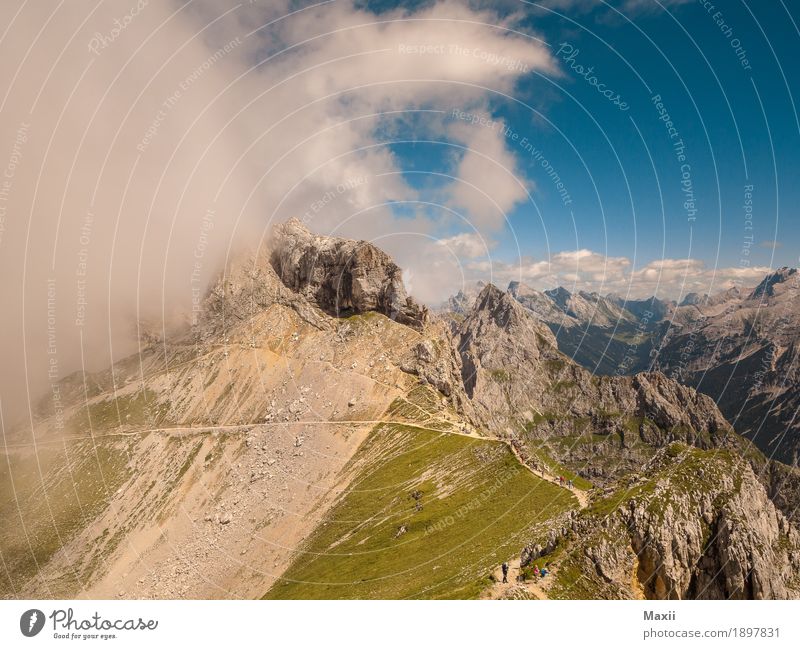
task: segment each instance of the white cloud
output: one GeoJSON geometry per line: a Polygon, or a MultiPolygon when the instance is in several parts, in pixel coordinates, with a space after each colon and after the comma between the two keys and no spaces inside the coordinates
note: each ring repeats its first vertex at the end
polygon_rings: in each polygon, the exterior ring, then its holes
{"type": "Polygon", "coordinates": [[[695,259],[666,259],[656,260],[634,269],[631,260],[625,257],[611,257],[589,250],[557,252],[548,260],[536,260],[524,258],[513,264],[498,261],[473,264],[468,265],[468,276],[472,279],[489,279],[504,288],[509,281],[520,281],[540,290],[563,286],[571,291],[595,291],[602,294],[617,293],[636,298],[643,298],[655,295],[663,299],[678,299],[689,292],[712,293],[735,286],[748,288],[755,285],[771,270],[766,267],[732,267],[710,268],[703,261],[695,259]]]}
{"type": "Polygon", "coordinates": [[[480,234],[474,233],[462,233],[451,237],[437,240],[437,245],[446,248],[459,257],[462,258],[472,259],[487,256],[494,243],[483,238],[480,234]]]}
{"type": "MultiPolygon", "coordinates": [[[[0,385],[4,404],[24,403],[23,369],[26,354],[32,395],[47,385],[47,278],[57,277],[57,337],[60,376],[81,366],[81,354],[94,370],[136,349],[131,334],[136,320],[190,305],[195,256],[201,246],[200,282],[213,276],[230,247],[257,242],[271,221],[305,216],[313,230],[376,240],[412,270],[416,291],[428,297],[463,275],[459,256],[478,250],[468,238],[455,238],[451,249],[435,243],[445,223],[423,212],[398,220],[387,203],[419,200],[420,193],[405,182],[397,159],[376,134],[377,127],[419,110],[486,112],[492,92],[510,93],[519,77],[532,72],[558,73],[549,49],[536,39],[509,32],[507,19],[453,0],[435,3],[414,12],[399,10],[376,16],[344,0],[296,11],[296,3],[283,0],[260,3],[212,0],[150,2],[129,19],[133,0],[109,0],[94,7],[81,3],[36,3],[8,0],[4,14],[15,18],[0,46],[0,95],[7,95],[0,124],[0,163],[10,156],[21,124],[30,123],[6,206],[8,215],[1,241],[0,270],[5,278],[0,295],[6,313],[0,334],[5,369],[0,385]],[[82,254],[86,259],[86,311],[82,349],[75,321],[79,289],[76,274],[82,254]],[[84,245],[82,230],[90,213],[94,219],[84,245]],[[213,228],[203,223],[213,209],[213,228]],[[24,299],[26,330],[21,327],[24,299]]],[[[484,236],[503,226],[502,214],[525,196],[514,177],[514,160],[501,136],[473,126],[449,135],[439,112],[438,136],[451,138],[481,153],[464,154],[442,199],[462,208],[462,214],[484,236]],[[493,201],[472,199],[470,184],[492,196],[493,201]]]]}
{"type": "MultiPolygon", "coordinates": [[[[516,155],[508,148],[502,120],[492,120],[489,126],[470,123],[459,119],[449,124],[448,135],[463,144],[465,151],[458,164],[456,176],[459,180],[451,184],[445,199],[455,207],[468,213],[474,226],[483,229],[501,229],[506,223],[507,214],[517,205],[529,199],[534,184],[524,177],[518,168],[516,155]]],[[[470,115],[485,116],[479,112],[470,115]]]]}

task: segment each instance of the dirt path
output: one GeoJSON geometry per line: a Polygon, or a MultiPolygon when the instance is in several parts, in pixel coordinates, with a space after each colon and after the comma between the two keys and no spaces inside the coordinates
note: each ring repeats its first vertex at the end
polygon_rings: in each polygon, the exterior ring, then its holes
{"type": "Polygon", "coordinates": [[[495,583],[490,587],[481,595],[481,599],[489,600],[504,599],[519,599],[525,597],[540,600],[544,600],[549,599],[546,591],[538,582],[528,581],[518,581],[518,577],[520,573],[520,562],[517,558],[516,560],[509,561],[508,583],[502,583],[502,571],[499,566],[494,572],[495,583]]]}
{"type": "Polygon", "coordinates": [[[168,426],[128,431],[122,431],[93,435],[80,435],[51,438],[39,440],[35,443],[28,443],[6,444],[8,449],[24,448],[77,441],[97,440],[106,438],[143,436],[149,434],[165,434],[178,437],[187,435],[206,434],[211,434],[218,431],[246,433],[255,428],[265,428],[295,425],[304,426],[322,425],[327,426],[372,426],[382,424],[397,424],[417,429],[462,436],[477,439],[495,439],[481,436],[474,431],[464,432],[456,430],[443,430],[419,423],[391,420],[297,420],[280,422],[259,422],[240,424],[218,425],[168,426]]]}
{"type": "MultiPolygon", "coordinates": [[[[418,406],[416,407],[429,418],[425,421],[415,422],[379,419],[373,420],[306,420],[279,422],[258,422],[231,424],[157,427],[137,430],[120,430],[99,435],[72,436],[64,438],[41,440],[35,443],[7,445],[9,449],[29,447],[54,443],[62,444],[67,441],[96,440],[103,438],[143,436],[149,434],[158,434],[173,437],[180,437],[202,434],[209,435],[220,431],[248,434],[251,430],[287,426],[373,426],[383,424],[397,424],[417,429],[472,438],[500,441],[504,442],[520,463],[535,476],[570,491],[574,495],[582,510],[588,506],[589,498],[586,492],[576,488],[570,489],[548,470],[535,470],[524,461],[515,445],[509,441],[481,435],[470,426],[459,428],[463,423],[444,416],[437,416],[418,406]],[[428,424],[437,421],[454,425],[452,429],[443,430],[428,424]]],[[[548,599],[547,587],[552,581],[552,576],[546,577],[546,582],[518,581],[520,573],[520,558],[509,559],[508,583],[502,583],[502,572],[499,566],[494,571],[495,583],[481,594],[480,599],[548,599]]]]}
{"type": "MultiPolygon", "coordinates": [[[[509,566],[508,583],[502,583],[502,567],[497,567],[493,574],[496,582],[481,594],[480,599],[518,599],[526,597],[541,600],[549,599],[546,584],[553,583],[553,572],[543,581],[517,581],[520,573],[520,558],[508,560],[509,566]]],[[[589,503],[589,497],[587,492],[574,487],[570,489],[566,484],[561,482],[558,477],[546,470],[534,470],[525,462],[512,442],[505,442],[520,463],[539,479],[543,479],[570,491],[577,499],[581,509],[585,509],[589,503]]],[[[553,566],[553,571],[557,573],[557,566],[553,566]]]]}
{"type": "Polygon", "coordinates": [[[580,505],[580,509],[585,509],[589,503],[589,498],[587,492],[573,486],[572,488],[568,487],[566,482],[562,483],[557,476],[546,470],[535,470],[526,463],[516,448],[513,443],[507,442],[507,445],[520,463],[530,471],[534,476],[548,481],[570,491],[576,498],[580,505]]]}

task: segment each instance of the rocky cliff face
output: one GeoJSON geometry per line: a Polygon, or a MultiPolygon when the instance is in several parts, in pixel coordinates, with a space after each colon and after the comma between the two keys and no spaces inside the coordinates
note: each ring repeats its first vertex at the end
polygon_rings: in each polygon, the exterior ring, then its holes
{"type": "Polygon", "coordinates": [[[638,372],[655,369],[713,398],[737,431],[751,439],[767,456],[789,464],[795,464],[800,456],[800,423],[795,415],[800,406],[800,346],[798,342],[800,303],[800,276],[795,269],[782,268],[770,274],[752,290],[735,287],[710,295],[689,294],[678,304],[657,299],[632,300],[613,295],[603,296],[582,292],[572,293],[562,288],[541,292],[516,282],[510,283],[508,291],[521,304],[547,324],[556,337],[559,350],[593,373],[604,375],[632,375],[638,372]]]}
{"type": "Polygon", "coordinates": [[[407,295],[402,280],[402,271],[387,254],[368,242],[313,235],[298,219],[292,219],[273,228],[271,243],[271,263],[277,275],[286,287],[310,300],[326,313],[337,316],[345,316],[373,311],[381,313],[400,323],[421,329],[427,318],[427,310],[407,295]]]}
{"type": "Polygon", "coordinates": [[[270,252],[263,249],[255,253],[244,254],[234,260],[218,278],[207,294],[197,318],[197,331],[201,338],[211,340],[224,334],[224,332],[257,315],[273,304],[279,304],[292,308],[307,322],[321,329],[330,328],[330,322],[319,307],[285,285],[275,271],[269,260],[270,252]]]}
{"type": "MultiPolygon", "coordinates": [[[[477,411],[484,414],[487,423],[497,427],[503,417],[507,427],[522,426],[530,422],[567,417],[604,419],[608,422],[618,418],[620,426],[631,417],[645,418],[658,429],[669,432],[667,436],[686,435],[692,443],[729,431],[730,427],[711,400],[658,373],[639,374],[634,377],[595,377],[558,351],[556,338],[550,330],[508,294],[489,284],[479,296],[471,312],[463,322],[456,338],[464,386],[477,411]],[[558,413],[553,418],[546,417],[546,413],[558,413]]],[[[642,432],[645,437],[655,437],[648,432],[642,432]]]]}
{"type": "Polygon", "coordinates": [[[549,329],[537,320],[529,316],[507,295],[492,285],[488,285],[480,294],[460,329],[457,344],[462,363],[462,379],[468,395],[473,399],[482,395],[477,383],[487,381],[486,371],[500,383],[507,377],[497,373],[502,372],[514,374],[538,368],[545,357],[552,355],[556,347],[556,341],[549,329]]]}
{"type": "MultiPolygon", "coordinates": [[[[596,377],[563,354],[551,328],[519,302],[526,290],[506,292],[487,284],[458,321],[430,317],[405,294],[399,270],[387,255],[368,243],[313,236],[296,220],[277,227],[269,249],[235,260],[210,290],[193,328],[83,381],[64,380],[65,412],[75,458],[68,473],[60,456],[48,462],[46,476],[27,485],[33,495],[43,483],[93,499],[91,511],[78,504],[58,513],[59,544],[52,542],[52,512],[27,510],[22,520],[35,523],[35,535],[24,539],[15,525],[0,533],[0,545],[15,586],[0,584],[0,591],[72,598],[78,590],[106,598],[122,591],[133,597],[260,596],[291,562],[294,548],[321,529],[335,546],[353,531],[323,522],[334,502],[366,464],[353,458],[384,425],[392,431],[373,459],[413,466],[396,452],[413,434],[437,443],[412,444],[421,489],[389,497],[404,516],[413,500],[439,523],[458,512],[428,498],[432,467],[438,467],[439,488],[448,495],[461,489],[466,503],[478,503],[463,467],[470,466],[496,480],[493,460],[540,488],[546,472],[584,479],[580,493],[548,483],[563,502],[556,513],[542,514],[533,529],[520,525],[492,544],[520,551],[523,537],[530,541],[522,563],[541,559],[558,564],[552,597],[797,597],[800,541],[787,517],[795,513],[800,473],[767,459],[734,433],[712,400],[658,372],[596,377]],[[90,481],[64,482],[98,461],[96,446],[83,443],[87,432],[109,444],[107,466],[90,481]],[[425,455],[437,444],[458,454],[425,455]],[[241,554],[253,571],[242,572],[241,554]],[[36,562],[28,560],[33,538],[36,562]]],[[[519,505],[520,495],[494,483],[491,493],[504,513],[519,505]]],[[[440,529],[457,548],[477,532],[462,523],[440,529]]],[[[377,490],[397,490],[395,466],[384,482],[369,483],[377,490]]],[[[779,300],[783,283],[774,281],[758,295],[779,300]]],[[[437,575],[425,569],[416,593],[435,585],[437,575]]],[[[418,528],[402,526],[403,541],[391,551],[402,552],[418,528]]],[[[369,519],[385,521],[385,512],[374,511],[369,519]]],[[[17,500],[0,504],[17,513],[17,500]]]]}
{"type": "Polygon", "coordinates": [[[795,269],[783,268],[771,274],[750,292],[728,291],[704,302],[678,309],[675,323],[664,336],[655,363],[666,373],[714,398],[737,431],[751,439],[768,456],[790,464],[796,464],[800,455],[800,423],[796,416],[800,403],[800,347],[797,340],[800,327],[800,278],[795,269]]]}
{"type": "Polygon", "coordinates": [[[475,422],[499,435],[510,436],[533,466],[546,466],[552,460],[599,485],[609,485],[635,471],[660,449],[673,442],[681,442],[701,449],[726,448],[747,459],[773,502],[792,520],[798,518],[800,499],[800,473],[768,460],[735,432],[712,399],[658,371],[640,373],[633,376],[595,376],[558,351],[553,333],[509,294],[489,285],[484,289],[453,340],[458,353],[454,367],[459,366],[464,390],[464,410],[475,422]]]}
{"type": "Polygon", "coordinates": [[[526,556],[529,561],[553,551],[559,544],[565,556],[556,591],[566,598],[589,592],[593,597],[667,599],[769,599],[797,597],[800,586],[800,536],[769,498],[748,464],[728,451],[702,451],[674,443],[660,452],[639,474],[630,476],[625,486],[594,502],[550,548],[536,548],[526,556]]]}

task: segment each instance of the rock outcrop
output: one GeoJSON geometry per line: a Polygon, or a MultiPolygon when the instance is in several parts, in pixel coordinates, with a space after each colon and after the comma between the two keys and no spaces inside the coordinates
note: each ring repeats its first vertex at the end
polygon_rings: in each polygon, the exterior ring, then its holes
{"type": "Polygon", "coordinates": [[[657,372],[640,374],[633,377],[594,377],[558,350],[555,336],[546,326],[507,293],[489,284],[479,296],[472,310],[462,324],[455,341],[458,350],[464,387],[483,423],[496,431],[526,427],[532,431],[531,423],[544,424],[542,435],[573,434],[573,425],[563,426],[567,419],[586,418],[607,430],[630,431],[630,418],[638,418],[639,433],[647,442],[661,445],[677,439],[699,445],[712,445],[712,437],[725,435],[731,429],[712,400],[657,372]]]}
{"type": "MultiPolygon", "coordinates": [[[[539,365],[544,355],[551,354],[556,345],[555,339],[549,329],[523,311],[507,293],[490,284],[484,288],[460,329],[457,343],[462,362],[462,379],[468,395],[473,399],[476,395],[478,382],[487,379],[480,370],[485,367],[490,372],[507,372],[526,371],[539,365]]],[[[503,379],[495,373],[495,379],[503,379]]]]}
{"type": "Polygon", "coordinates": [[[298,219],[292,219],[273,228],[271,242],[271,263],[277,275],[286,287],[305,297],[327,313],[338,317],[364,313],[372,311],[381,313],[402,324],[421,330],[427,319],[427,309],[418,304],[406,294],[400,269],[386,253],[368,242],[313,235],[298,219]]]}
{"type": "Polygon", "coordinates": [[[746,462],[726,451],[702,451],[676,444],[664,449],[643,471],[642,478],[607,496],[576,520],[560,542],[568,547],[560,589],[565,596],[585,590],[587,583],[569,583],[573,575],[592,583],[591,591],[598,597],[634,597],[637,591],[649,599],[784,599],[798,596],[800,565],[800,535],[774,505],[746,462]]]}
{"type": "MultiPolygon", "coordinates": [[[[551,512],[532,512],[537,525],[500,532],[491,545],[519,552],[521,534],[529,535],[521,565],[543,558],[554,563],[552,597],[777,598],[800,596],[800,537],[790,521],[800,489],[800,472],[767,459],[732,429],[711,399],[655,370],[628,376],[595,376],[562,352],[552,328],[519,302],[542,297],[516,285],[509,293],[487,284],[458,319],[432,317],[405,294],[398,266],[370,243],[314,236],[296,220],[277,227],[269,249],[237,258],[211,288],[193,326],[176,339],[160,340],[96,376],[65,378],[62,385],[68,423],[84,462],[96,462],[96,447],[84,445],[86,429],[113,446],[114,469],[101,477],[116,479],[111,490],[90,485],[87,493],[104,495],[93,515],[76,529],[74,509],[59,513],[66,533],[59,554],[47,554],[41,570],[27,560],[31,539],[0,534],[4,557],[26,593],[74,596],[76,592],[157,597],[260,596],[291,561],[293,547],[321,532],[325,547],[345,540],[351,531],[320,523],[320,514],[331,510],[363,469],[375,480],[372,461],[409,463],[402,446],[412,431],[428,441],[413,448],[457,448],[455,455],[418,455],[413,461],[420,477],[419,490],[403,487],[400,499],[439,524],[473,505],[447,508],[427,490],[438,465],[437,489],[463,489],[468,503],[481,503],[489,493],[507,513],[520,504],[520,491],[507,491],[490,462],[537,485],[546,474],[574,476],[579,492],[548,484],[564,501],[551,512]],[[147,570],[120,549],[140,543],[148,557],[147,570]],[[357,461],[355,453],[388,424],[388,436],[357,461]],[[465,465],[491,482],[491,492],[466,478],[465,465]],[[242,577],[240,554],[255,566],[250,577],[242,577]],[[63,580],[69,571],[82,575],[79,583],[63,580]]],[[[405,541],[421,530],[401,517],[387,528],[399,540],[395,552],[409,552],[405,541]]],[[[53,516],[30,497],[25,519],[50,529],[53,516]]],[[[772,282],[759,293],[766,301],[782,299],[787,279],[772,282]]],[[[581,303],[562,294],[576,317],[595,296],[580,293],[581,303]]],[[[425,569],[414,593],[444,578],[425,569]]],[[[393,467],[374,488],[398,490],[393,467]]],[[[478,531],[459,521],[458,529],[460,547],[478,531]]],[[[386,521],[384,505],[376,501],[370,520],[386,521]]],[[[61,460],[51,462],[49,481],[64,473],[61,460]]]]}
{"type": "Polygon", "coordinates": [[[292,308],[307,322],[320,329],[330,328],[331,324],[322,311],[314,304],[286,286],[278,276],[269,261],[269,252],[263,249],[256,253],[245,254],[235,259],[221,275],[210,289],[204,301],[196,324],[201,337],[210,338],[221,335],[228,329],[255,316],[274,303],[292,308]]]}

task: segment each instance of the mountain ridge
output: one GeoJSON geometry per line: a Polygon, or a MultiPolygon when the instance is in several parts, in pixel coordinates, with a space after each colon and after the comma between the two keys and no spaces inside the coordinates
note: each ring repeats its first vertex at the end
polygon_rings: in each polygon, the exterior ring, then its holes
{"type": "Polygon", "coordinates": [[[508,292],[546,324],[557,338],[559,349],[588,370],[601,375],[632,375],[640,371],[656,369],[714,398],[738,431],[748,436],[767,454],[789,464],[796,463],[800,452],[800,423],[793,415],[800,406],[796,396],[800,391],[797,357],[800,303],[796,269],[784,267],[769,274],[753,289],[728,288],[711,295],[688,294],[679,304],[653,297],[643,300],[626,300],[614,294],[605,296],[579,291],[574,294],[562,287],[541,292],[517,282],[510,282],[508,292]]]}
{"type": "Polygon", "coordinates": [[[554,565],[553,586],[531,592],[550,596],[635,597],[628,578],[638,556],[640,590],[652,598],[699,596],[698,582],[717,597],[797,597],[799,542],[791,522],[800,484],[795,471],[769,461],[735,432],[711,399],[657,371],[628,376],[594,376],[560,351],[557,333],[507,292],[487,283],[458,322],[429,314],[406,295],[399,267],[383,252],[367,243],[312,235],[298,220],[277,226],[267,248],[235,258],[211,287],[195,323],[173,339],[149,346],[88,381],[97,388],[64,404],[69,436],[59,431],[53,414],[42,413],[33,432],[37,456],[26,443],[14,449],[8,466],[43,462],[45,491],[59,498],[56,512],[34,507],[36,483],[16,485],[29,510],[14,513],[14,502],[0,502],[3,511],[27,524],[25,538],[14,525],[0,532],[0,543],[12,580],[2,584],[4,595],[121,597],[328,596],[478,596],[490,587],[490,575],[500,562],[518,555],[522,572],[539,560],[554,565]],[[437,561],[439,548],[449,548],[442,582],[432,570],[417,570],[409,547],[437,561]],[[695,472],[666,491],[687,506],[665,503],[660,482],[688,469],[695,472]],[[669,516],[653,518],[630,499],[632,489],[669,516]],[[320,578],[309,584],[306,567],[322,555],[320,578]],[[77,504],[67,498],[73,471],[86,478],[86,485],[73,481],[77,504]],[[763,513],[762,523],[731,522],[755,510],[763,513]],[[740,477],[722,489],[714,476],[721,472],[740,477]],[[586,585],[575,571],[605,576],[586,585]],[[594,537],[599,525],[613,531],[612,536],[594,537]],[[737,549],[735,559],[723,554],[727,546],[737,549]],[[578,496],[558,476],[572,480],[578,496]],[[469,553],[453,554],[469,541],[469,553]]]}

